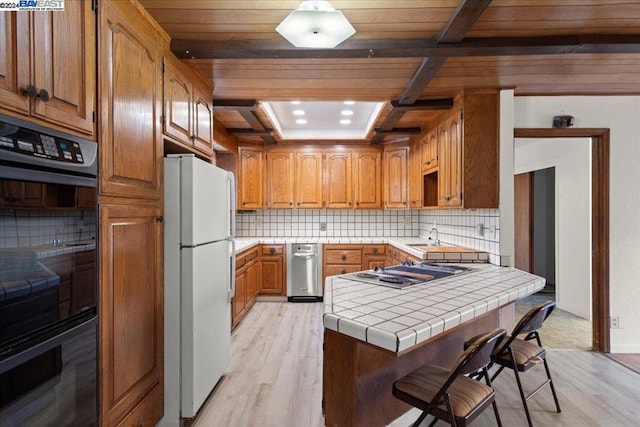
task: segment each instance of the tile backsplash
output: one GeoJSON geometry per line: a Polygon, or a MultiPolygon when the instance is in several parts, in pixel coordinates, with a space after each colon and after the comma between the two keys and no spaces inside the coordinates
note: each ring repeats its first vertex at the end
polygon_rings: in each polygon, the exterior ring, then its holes
{"type": "Polygon", "coordinates": [[[237,213],[237,237],[390,237],[413,237],[418,236],[420,225],[420,210],[343,210],[335,209],[279,210],[275,209],[241,212],[237,213]]]}
{"type": "Polygon", "coordinates": [[[96,236],[95,212],[93,210],[69,211],[32,210],[8,209],[0,209],[0,248],[30,247],[51,244],[53,240],[57,238],[62,242],[90,239],[96,236]]]}
{"type": "Polygon", "coordinates": [[[444,210],[427,210],[421,211],[419,237],[435,239],[435,232],[431,232],[432,228],[437,227],[439,238],[443,242],[480,250],[489,253],[489,259],[492,264],[500,265],[499,246],[500,236],[499,209],[442,209],[444,210]]]}

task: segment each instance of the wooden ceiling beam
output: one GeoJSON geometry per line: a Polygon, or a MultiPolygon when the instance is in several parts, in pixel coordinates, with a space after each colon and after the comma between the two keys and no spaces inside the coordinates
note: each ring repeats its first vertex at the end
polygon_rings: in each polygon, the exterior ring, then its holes
{"type": "Polygon", "coordinates": [[[276,141],[272,135],[271,131],[268,131],[262,123],[254,110],[244,109],[237,110],[245,120],[251,127],[253,131],[263,133],[261,136],[265,144],[276,144],[276,141]]]}
{"type": "Polygon", "coordinates": [[[489,5],[492,0],[462,0],[444,27],[436,38],[437,43],[457,43],[461,42],[469,31],[489,5]]]}
{"type": "Polygon", "coordinates": [[[409,127],[405,128],[394,128],[390,130],[383,130],[380,128],[375,128],[376,135],[380,135],[384,136],[391,135],[413,135],[418,134],[422,131],[420,127],[409,127]]]}
{"type": "Polygon", "coordinates": [[[173,40],[171,46],[175,55],[183,59],[327,59],[422,57],[461,57],[494,56],[537,55],[580,53],[597,53],[601,54],[628,53],[640,53],[640,34],[585,34],[577,35],[518,37],[466,38],[458,43],[439,44],[436,38],[425,39],[347,40],[334,49],[315,49],[295,48],[287,42],[266,40],[232,41],[194,40],[173,40]]]}
{"type": "Polygon", "coordinates": [[[238,111],[242,110],[255,111],[258,107],[258,102],[255,100],[240,100],[236,99],[230,100],[226,100],[214,100],[213,110],[233,110],[238,111]]]}
{"type": "Polygon", "coordinates": [[[263,131],[257,131],[252,129],[244,128],[228,128],[226,130],[229,135],[240,136],[258,136],[262,137],[267,136],[272,136],[273,129],[266,129],[263,131]]]}
{"type": "Polygon", "coordinates": [[[403,104],[399,101],[391,101],[390,104],[393,110],[412,111],[439,110],[444,110],[449,109],[453,107],[454,100],[451,98],[445,98],[443,99],[428,99],[418,100],[413,103],[409,105],[403,104]]]}

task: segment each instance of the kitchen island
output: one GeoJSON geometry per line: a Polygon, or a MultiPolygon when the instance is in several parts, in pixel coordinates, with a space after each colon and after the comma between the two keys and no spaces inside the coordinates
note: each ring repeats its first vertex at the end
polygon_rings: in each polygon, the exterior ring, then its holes
{"type": "Polygon", "coordinates": [[[486,264],[473,264],[472,271],[401,289],[395,289],[337,276],[326,278],[323,321],[324,327],[323,400],[326,426],[386,425],[411,408],[391,395],[393,382],[422,365],[427,363],[450,367],[462,351],[464,341],[480,333],[499,327],[511,330],[514,323],[514,301],[543,289],[544,279],[515,269],[486,264]]]}

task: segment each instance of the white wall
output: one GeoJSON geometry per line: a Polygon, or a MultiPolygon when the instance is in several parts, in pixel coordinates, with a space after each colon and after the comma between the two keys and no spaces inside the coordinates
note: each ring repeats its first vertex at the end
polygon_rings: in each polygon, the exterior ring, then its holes
{"type": "Polygon", "coordinates": [[[555,201],[556,209],[555,216],[557,226],[555,230],[556,274],[556,299],[558,308],[587,319],[591,318],[591,143],[588,138],[555,139],[515,139],[515,173],[519,174],[552,167],[556,169],[555,189],[556,197],[555,201]]]}
{"type": "Polygon", "coordinates": [[[640,96],[628,96],[594,97],[515,97],[515,127],[551,127],[552,117],[563,113],[575,116],[575,127],[592,128],[609,128],[611,141],[610,160],[610,311],[612,316],[619,316],[623,327],[611,330],[611,352],[633,352],[640,353],[640,311],[638,307],[640,300],[640,222],[637,215],[640,211],[640,106],[640,96]]]}

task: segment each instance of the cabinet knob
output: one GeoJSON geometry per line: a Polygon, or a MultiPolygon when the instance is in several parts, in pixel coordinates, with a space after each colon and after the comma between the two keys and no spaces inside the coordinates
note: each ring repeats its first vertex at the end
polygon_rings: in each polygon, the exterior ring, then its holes
{"type": "Polygon", "coordinates": [[[292,206],[293,204],[293,202],[289,202],[289,206],[292,206]]]}
{"type": "Polygon", "coordinates": [[[44,89],[42,89],[38,92],[37,97],[40,98],[43,102],[47,103],[50,99],[50,97],[48,91],[44,89]]]}
{"type": "Polygon", "coordinates": [[[343,269],[341,272],[341,274],[346,274],[347,273],[346,269],[343,269]]]}
{"type": "Polygon", "coordinates": [[[343,261],[347,259],[346,255],[342,255],[341,258],[343,261]]]}
{"type": "Polygon", "coordinates": [[[25,86],[27,87],[22,89],[22,93],[30,98],[34,99],[38,96],[36,87],[32,85],[25,86]]]}
{"type": "Polygon", "coordinates": [[[349,200],[348,205],[351,206],[352,204],[351,200],[350,202],[349,200]]]}
{"type": "Polygon", "coordinates": [[[300,206],[300,202],[297,202],[297,206],[300,206]]]}
{"type": "Polygon", "coordinates": [[[378,250],[377,248],[373,248],[372,252],[375,254],[379,251],[378,250]]]}
{"type": "Polygon", "coordinates": [[[269,250],[270,253],[274,253],[275,252],[275,248],[271,247],[269,250]]]}

